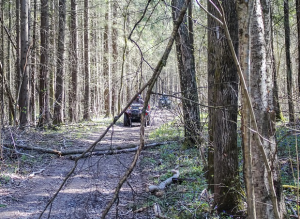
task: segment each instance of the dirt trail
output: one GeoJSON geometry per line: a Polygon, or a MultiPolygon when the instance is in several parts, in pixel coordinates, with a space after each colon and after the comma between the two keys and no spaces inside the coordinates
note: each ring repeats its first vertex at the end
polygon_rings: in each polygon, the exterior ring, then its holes
{"type": "MultiPolygon", "coordinates": [[[[70,179],[59,194],[51,207],[50,218],[56,219],[63,218],[99,218],[104,208],[111,198],[115,188],[119,180],[131,163],[135,153],[128,153],[125,154],[97,156],[80,160],[74,175],[70,179]]],[[[0,218],[6,219],[13,218],[23,219],[28,218],[38,218],[48,201],[60,186],[65,177],[74,165],[74,161],[64,157],[58,158],[53,156],[33,168],[28,174],[11,174],[8,180],[0,184],[0,218]]],[[[141,213],[134,214],[131,209],[143,195],[147,186],[147,172],[143,171],[139,164],[123,186],[121,190],[118,202],[118,208],[114,205],[107,218],[123,218],[152,218],[152,213],[150,209],[141,213]]],[[[98,147],[106,147],[110,146],[117,147],[130,144],[139,144],[139,133],[140,125],[135,123],[133,127],[124,127],[119,122],[105,138],[98,147]]],[[[99,137],[99,133],[105,129],[105,126],[95,132],[89,133],[87,138],[76,140],[72,142],[72,149],[75,148],[81,149],[86,148],[99,137]]],[[[170,120],[174,117],[165,111],[153,112],[155,119],[152,126],[146,128],[146,136],[151,131],[157,128],[162,124],[170,120]]],[[[64,140],[61,146],[52,146],[55,147],[62,147],[69,144],[64,140]]],[[[43,218],[48,218],[49,210],[44,214],[43,218]]]]}

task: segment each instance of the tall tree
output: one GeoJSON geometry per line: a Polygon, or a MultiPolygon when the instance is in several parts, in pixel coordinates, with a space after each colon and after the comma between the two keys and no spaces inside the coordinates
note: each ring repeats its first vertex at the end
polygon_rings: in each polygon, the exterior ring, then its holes
{"type": "Polygon", "coordinates": [[[104,87],[104,105],[105,117],[109,117],[111,114],[111,93],[110,78],[110,74],[109,51],[110,51],[109,46],[109,33],[110,33],[108,21],[109,19],[110,8],[110,4],[109,1],[106,1],[105,23],[104,31],[104,35],[103,39],[104,47],[103,67],[104,87]]]}
{"type": "MultiPolygon", "coordinates": [[[[300,0],[296,0],[296,12],[297,24],[298,40],[298,59],[300,63],[300,0]]],[[[300,65],[298,62],[298,91],[300,94],[300,65]]]]}
{"type": "Polygon", "coordinates": [[[21,57],[21,61],[20,65],[21,71],[21,82],[19,98],[20,116],[20,127],[24,128],[28,124],[29,96],[29,42],[29,28],[28,30],[29,24],[29,1],[27,0],[22,0],[21,3],[21,57]]]}
{"type": "MultiPolygon", "coordinates": [[[[229,213],[233,213],[241,210],[242,204],[240,179],[239,181],[238,162],[237,131],[238,97],[238,78],[237,69],[227,40],[224,36],[224,31],[220,25],[216,20],[209,16],[208,19],[209,32],[208,59],[209,65],[208,72],[211,84],[209,88],[210,100],[216,108],[209,111],[210,125],[210,138],[213,149],[209,152],[214,154],[214,170],[213,175],[214,181],[214,198],[219,212],[225,211],[229,213]]],[[[222,1],[222,6],[224,10],[226,19],[228,23],[228,27],[236,54],[238,50],[238,27],[237,13],[234,0],[222,1]]],[[[208,1],[208,11],[215,16],[219,17],[218,13],[214,5],[219,5],[217,1],[208,1]]]]}
{"type": "Polygon", "coordinates": [[[49,73],[48,69],[49,41],[49,22],[48,11],[49,9],[48,0],[42,0],[41,3],[41,17],[40,36],[41,40],[40,63],[40,73],[39,80],[40,84],[39,95],[40,113],[39,118],[39,122],[38,126],[43,126],[49,123],[50,122],[49,95],[49,73]]]}
{"type": "MultiPolygon", "coordinates": [[[[176,45],[178,67],[179,71],[182,100],[183,115],[185,131],[185,140],[184,144],[188,147],[192,146],[196,144],[200,144],[201,138],[200,133],[201,133],[199,108],[198,103],[198,95],[196,78],[195,73],[195,64],[191,36],[188,31],[187,22],[187,17],[186,15],[182,24],[181,24],[177,35],[175,39],[176,45]]],[[[173,21],[175,22],[182,7],[184,3],[184,0],[172,0],[172,7],[173,21]]]]}
{"type": "MultiPolygon", "coordinates": [[[[4,26],[2,22],[3,22],[4,18],[4,1],[0,1],[0,19],[2,24],[1,27],[0,31],[1,39],[0,59],[0,73],[1,77],[0,86],[0,102],[1,106],[0,111],[0,121],[1,119],[0,125],[0,129],[1,127],[1,123],[3,123],[2,115],[4,115],[4,111],[5,106],[4,101],[4,70],[2,70],[3,66],[2,63],[4,63],[4,26]],[[2,110],[3,112],[1,112],[2,110]]],[[[1,137],[0,139],[1,141],[1,137]]]]}
{"type": "Polygon", "coordinates": [[[78,85],[77,87],[78,81],[78,54],[77,49],[78,51],[77,32],[77,5],[76,0],[71,0],[70,24],[71,44],[70,58],[71,68],[70,66],[71,75],[71,79],[69,93],[69,118],[71,122],[76,122],[78,119],[78,85]]]}
{"type": "MultiPolygon", "coordinates": [[[[263,19],[263,12],[260,0],[256,0],[252,2],[237,2],[239,11],[240,57],[241,68],[244,74],[241,81],[242,87],[242,130],[244,153],[244,160],[248,213],[248,218],[260,218],[264,219],[271,218],[284,218],[284,203],[280,181],[279,170],[275,137],[275,115],[273,103],[273,90],[272,75],[268,74],[267,66],[270,61],[271,56],[267,55],[267,51],[265,29],[265,23],[263,19]],[[247,98],[249,93],[250,99],[247,98]],[[245,86],[248,86],[246,91],[245,86]]],[[[263,7],[270,7],[270,4],[264,4],[263,7]]],[[[265,8],[263,10],[270,10],[265,8]]]]}
{"type": "MultiPolygon", "coordinates": [[[[112,110],[113,116],[115,115],[116,111],[117,89],[117,84],[118,78],[117,80],[118,64],[118,41],[117,43],[118,35],[117,23],[116,19],[113,19],[112,26],[112,68],[112,72],[113,76],[112,77],[113,81],[112,92],[112,110]]],[[[117,16],[117,12],[118,6],[115,1],[112,6],[112,14],[113,18],[116,18],[117,16]]]]}
{"type": "Polygon", "coordinates": [[[269,0],[263,0],[261,1],[263,13],[264,14],[263,18],[265,30],[266,53],[267,57],[267,68],[268,74],[272,75],[273,91],[273,100],[274,110],[276,114],[276,120],[281,120],[281,112],[279,103],[278,92],[277,76],[277,72],[274,53],[273,40],[273,33],[272,16],[272,12],[271,1],[269,0]]]}
{"type": "Polygon", "coordinates": [[[84,62],[85,82],[85,92],[84,97],[85,95],[84,101],[84,105],[83,118],[86,120],[90,120],[90,104],[91,100],[90,95],[90,81],[89,54],[89,0],[84,0],[84,62]]]}
{"type": "Polygon", "coordinates": [[[60,0],[59,3],[59,23],[58,42],[57,63],[56,84],[55,98],[54,115],[54,124],[59,124],[63,123],[64,116],[63,113],[63,107],[64,85],[64,51],[65,35],[65,31],[66,9],[66,1],[64,0],[60,0]]]}
{"type": "Polygon", "coordinates": [[[30,85],[31,89],[30,104],[31,120],[35,125],[36,119],[36,109],[35,105],[36,101],[36,81],[35,83],[36,77],[36,58],[37,48],[36,50],[37,42],[37,35],[36,31],[37,25],[37,0],[34,0],[33,9],[33,22],[32,27],[33,25],[32,36],[32,44],[31,61],[32,65],[30,69],[31,71],[30,85]]]}
{"type": "Polygon", "coordinates": [[[293,85],[292,76],[292,68],[291,64],[290,47],[290,34],[289,15],[289,2],[288,0],[284,0],[284,21],[285,39],[286,59],[287,82],[287,84],[288,102],[289,114],[289,120],[292,124],[295,120],[294,112],[293,93],[293,88],[292,83],[293,85]]]}
{"type": "MultiPolygon", "coordinates": [[[[20,2],[21,1],[17,0],[15,2],[16,7],[15,5],[16,20],[15,23],[16,23],[15,27],[16,35],[16,53],[15,72],[15,87],[16,95],[15,93],[16,99],[16,101],[19,101],[19,92],[21,84],[20,81],[21,70],[20,63],[20,53],[21,55],[20,48],[20,2]]],[[[17,109],[17,104],[15,104],[15,110],[14,108],[15,114],[14,122],[15,126],[17,122],[16,116],[17,117],[18,110],[17,109]]]]}

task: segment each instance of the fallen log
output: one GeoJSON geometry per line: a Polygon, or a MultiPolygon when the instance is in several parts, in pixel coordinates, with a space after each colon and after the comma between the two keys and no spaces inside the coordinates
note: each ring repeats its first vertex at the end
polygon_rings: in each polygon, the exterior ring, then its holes
{"type": "Polygon", "coordinates": [[[155,192],[160,190],[164,190],[166,187],[166,186],[170,185],[173,181],[173,179],[178,179],[179,177],[179,170],[173,170],[171,171],[175,174],[171,177],[170,177],[164,181],[162,182],[158,185],[150,185],[148,188],[150,192],[155,192]]]}
{"type": "MultiPolygon", "coordinates": [[[[82,157],[83,158],[89,157],[89,156],[110,155],[124,153],[128,153],[137,151],[139,146],[134,146],[136,147],[121,149],[114,149],[106,150],[94,151],[89,153],[82,157]]],[[[154,143],[145,145],[145,149],[147,148],[160,146],[163,145],[175,143],[173,142],[174,141],[170,142],[154,143]]],[[[68,157],[73,160],[77,158],[80,155],[75,155],[73,156],[68,157]]]]}
{"type": "MultiPolygon", "coordinates": [[[[137,150],[139,146],[133,145],[125,145],[122,147],[115,147],[109,148],[105,147],[103,148],[95,148],[92,152],[85,155],[84,157],[87,157],[93,155],[109,155],[116,154],[133,152],[137,150]]],[[[85,149],[64,150],[49,149],[47,148],[36,147],[25,145],[20,145],[16,144],[15,147],[20,148],[26,150],[32,150],[43,153],[56,154],[54,155],[62,156],[78,154],[82,154],[85,150],[85,149]]],[[[174,141],[166,141],[168,142],[153,143],[145,145],[145,148],[155,147],[163,145],[175,143],[174,141]]],[[[13,146],[10,144],[3,144],[7,147],[13,146]]],[[[75,160],[77,156],[71,156],[70,158],[75,160]]]]}

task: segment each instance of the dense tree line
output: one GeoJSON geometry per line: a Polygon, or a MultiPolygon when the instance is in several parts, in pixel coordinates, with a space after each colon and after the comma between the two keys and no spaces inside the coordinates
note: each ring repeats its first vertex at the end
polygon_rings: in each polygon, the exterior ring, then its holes
{"type": "Polygon", "coordinates": [[[43,0],[39,2],[35,0],[7,1],[1,0],[1,47],[0,51],[1,95],[1,126],[14,125],[23,129],[31,125],[40,127],[44,127],[100,117],[109,117],[117,115],[127,103],[155,72],[153,65],[158,61],[165,48],[164,43],[169,37],[182,8],[189,4],[188,10],[175,36],[175,43],[167,63],[161,63],[165,68],[152,86],[152,94],[151,105],[156,106],[157,96],[164,93],[172,97],[181,110],[185,137],[184,146],[189,147],[198,146],[204,148],[207,153],[206,171],[209,188],[214,194],[215,202],[218,210],[237,214],[242,207],[241,185],[238,167],[237,129],[240,115],[244,169],[244,179],[246,190],[248,212],[249,218],[284,218],[285,209],[279,174],[275,133],[277,121],[286,119],[291,124],[297,122],[299,107],[296,103],[299,95],[299,57],[292,56],[300,52],[291,42],[298,40],[300,35],[299,20],[299,0],[291,10],[292,3],[287,0],[282,2],[265,0],[241,1],[230,0],[226,1],[208,0],[207,2],[178,0],[164,1],[153,0],[143,1],[134,0],[118,1],[93,0],[89,1],[43,0]],[[200,116],[208,112],[208,143],[204,144],[204,131],[200,116]],[[297,31],[291,28],[290,23],[297,24],[297,31]],[[285,47],[285,60],[283,56],[283,43],[285,47]],[[145,4],[148,8],[144,12],[145,4]]]}

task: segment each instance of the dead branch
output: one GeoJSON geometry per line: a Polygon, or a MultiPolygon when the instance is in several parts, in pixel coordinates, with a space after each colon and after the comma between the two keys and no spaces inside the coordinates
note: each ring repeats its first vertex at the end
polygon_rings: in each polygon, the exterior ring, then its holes
{"type": "Polygon", "coordinates": [[[175,174],[171,177],[170,177],[164,181],[162,182],[158,185],[150,185],[148,189],[149,189],[150,192],[154,192],[156,191],[163,190],[169,185],[173,182],[173,179],[178,179],[179,177],[179,171],[177,170],[173,170],[171,171],[175,174]]]}

